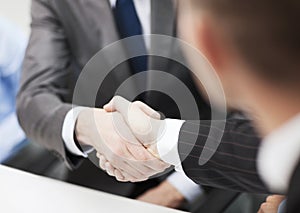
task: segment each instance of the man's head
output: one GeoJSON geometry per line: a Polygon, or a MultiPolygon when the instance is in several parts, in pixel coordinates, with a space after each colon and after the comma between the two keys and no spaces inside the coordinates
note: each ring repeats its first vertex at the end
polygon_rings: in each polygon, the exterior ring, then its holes
{"type": "MultiPolygon", "coordinates": [[[[255,92],[269,90],[281,93],[293,93],[300,90],[300,26],[299,22],[300,18],[300,5],[299,1],[293,0],[280,1],[262,0],[240,1],[234,0],[188,0],[181,3],[180,30],[182,37],[202,52],[208,59],[216,71],[222,83],[229,105],[236,107],[240,107],[249,101],[253,101],[251,97],[255,96],[255,92]]],[[[190,62],[197,66],[195,60],[190,62]]]]}

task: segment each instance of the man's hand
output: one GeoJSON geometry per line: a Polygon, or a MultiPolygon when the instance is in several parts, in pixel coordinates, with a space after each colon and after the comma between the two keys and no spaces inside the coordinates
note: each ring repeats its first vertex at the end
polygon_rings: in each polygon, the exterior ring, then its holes
{"type": "Polygon", "coordinates": [[[162,136],[164,132],[165,122],[162,120],[160,120],[160,114],[145,104],[141,102],[137,101],[132,103],[125,99],[119,96],[115,96],[108,104],[103,107],[108,112],[113,112],[117,111],[121,114],[135,136],[143,145],[150,152],[155,156],[159,158],[157,147],[157,143],[158,139],[162,136]]]}
{"type": "Polygon", "coordinates": [[[141,201],[150,203],[167,207],[172,208],[179,208],[185,200],[184,196],[173,187],[168,181],[164,181],[158,186],[154,188],[149,190],[143,194],[139,197],[137,199],[141,201]]]}
{"type": "Polygon", "coordinates": [[[267,197],[266,202],[262,203],[259,210],[258,209],[258,213],[277,213],[278,211],[279,206],[281,203],[285,198],[285,196],[277,195],[272,195],[267,197]]]}
{"type": "Polygon", "coordinates": [[[89,145],[95,148],[98,154],[97,155],[100,160],[100,167],[106,171],[109,175],[114,176],[120,181],[129,181],[133,182],[146,180],[153,175],[162,172],[169,166],[149,153],[141,143],[134,136],[121,115],[117,112],[109,113],[101,109],[86,109],[79,114],[75,131],[76,137],[79,142],[84,145],[89,145]]]}

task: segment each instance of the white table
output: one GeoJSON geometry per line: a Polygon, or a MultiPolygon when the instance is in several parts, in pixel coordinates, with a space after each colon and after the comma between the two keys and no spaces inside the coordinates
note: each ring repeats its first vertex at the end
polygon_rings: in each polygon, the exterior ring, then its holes
{"type": "Polygon", "coordinates": [[[11,213],[61,213],[91,213],[95,212],[100,213],[179,213],[182,212],[133,200],[85,188],[39,176],[34,175],[24,172],[6,167],[0,165],[0,212],[11,213]]]}

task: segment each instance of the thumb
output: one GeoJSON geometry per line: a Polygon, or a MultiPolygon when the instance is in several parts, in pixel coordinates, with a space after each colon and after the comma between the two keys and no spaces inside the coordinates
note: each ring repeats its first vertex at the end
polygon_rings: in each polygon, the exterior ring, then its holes
{"type": "Polygon", "coordinates": [[[125,119],[128,115],[128,112],[131,102],[124,98],[120,96],[116,96],[112,98],[110,102],[103,106],[103,109],[107,111],[108,112],[112,112],[117,111],[121,114],[122,114],[125,119]]]}
{"type": "Polygon", "coordinates": [[[114,103],[114,99],[115,97],[111,99],[108,103],[103,106],[103,109],[107,112],[112,112],[116,111],[116,109],[114,103]]]}
{"type": "Polygon", "coordinates": [[[122,114],[124,115],[126,109],[128,114],[128,110],[131,104],[133,104],[135,109],[138,110],[140,110],[150,117],[154,119],[161,119],[161,114],[144,103],[140,101],[137,101],[133,103],[130,102],[124,98],[120,96],[115,96],[110,102],[103,106],[103,109],[108,112],[111,112],[118,111],[122,114]]]}

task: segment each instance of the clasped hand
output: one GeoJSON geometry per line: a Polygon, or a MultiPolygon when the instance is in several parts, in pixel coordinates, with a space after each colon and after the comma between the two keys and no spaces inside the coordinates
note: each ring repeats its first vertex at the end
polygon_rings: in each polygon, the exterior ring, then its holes
{"type": "Polygon", "coordinates": [[[102,109],[97,109],[93,108],[84,110],[78,115],[75,133],[78,141],[82,144],[94,147],[97,152],[97,156],[99,159],[99,166],[111,176],[115,176],[117,180],[124,182],[130,181],[131,182],[143,181],[154,175],[162,172],[170,166],[159,158],[156,143],[159,138],[163,133],[164,129],[164,121],[160,119],[160,114],[151,108],[141,102],[130,102],[120,96],[116,96],[102,109]]]}

